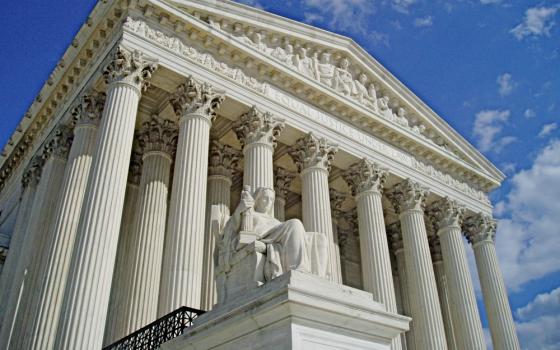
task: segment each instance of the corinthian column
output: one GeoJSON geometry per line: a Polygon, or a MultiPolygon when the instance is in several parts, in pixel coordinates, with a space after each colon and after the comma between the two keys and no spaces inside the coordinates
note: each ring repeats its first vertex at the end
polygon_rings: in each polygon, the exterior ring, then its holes
{"type": "Polygon", "coordinates": [[[14,276],[20,259],[22,259],[22,252],[25,244],[28,224],[37,186],[41,175],[43,161],[40,156],[36,156],[30,162],[25,169],[22,176],[22,192],[19,201],[18,210],[7,257],[0,276],[0,323],[0,329],[2,329],[5,314],[8,307],[8,301],[10,289],[14,282],[14,276]]]}
{"type": "Polygon", "coordinates": [[[323,138],[317,138],[311,132],[304,137],[298,140],[290,153],[296,164],[300,173],[302,180],[302,192],[303,224],[306,230],[312,232],[318,232],[324,234],[329,242],[328,247],[329,261],[327,273],[331,281],[338,283],[342,283],[340,262],[340,258],[336,256],[337,252],[334,239],[332,225],[328,178],[332,160],[338,148],[323,138]]]}
{"type": "Polygon", "coordinates": [[[102,345],[104,328],[110,294],[110,286],[114,267],[125,194],[129,161],[131,154],[138,103],[142,92],[146,87],[147,80],[156,68],[154,63],[145,59],[138,51],[131,52],[119,46],[104,72],[104,76],[107,84],[107,95],[93,159],[77,231],[77,237],[69,274],[69,279],[65,293],[64,302],[55,345],[56,349],[99,349],[102,345]]]}
{"type": "Polygon", "coordinates": [[[8,301],[8,311],[5,315],[3,326],[0,336],[0,349],[18,349],[23,348],[24,336],[33,296],[37,286],[37,279],[42,262],[44,248],[48,239],[48,230],[53,214],[53,208],[58,198],[71,141],[71,133],[69,128],[65,126],[60,126],[53,131],[44,145],[41,156],[44,162],[41,177],[36,191],[35,198],[28,220],[29,220],[25,241],[10,290],[8,301]]]}
{"type": "Polygon", "coordinates": [[[467,233],[467,237],[473,248],[485,306],[494,349],[497,350],[515,350],[520,348],[502,274],[500,270],[496,253],[494,239],[496,231],[496,221],[490,217],[483,214],[478,214],[467,219],[465,223],[465,228],[467,233]]]}
{"type": "MultiPolygon", "coordinates": [[[[392,275],[389,250],[382,206],[382,193],[387,174],[385,170],[370,161],[364,159],[351,167],[344,175],[345,180],[350,184],[357,203],[358,219],[361,253],[362,270],[364,290],[372,293],[375,300],[384,304],[389,312],[397,313],[395,293],[392,275]]],[[[391,344],[391,349],[402,349],[401,337],[395,337],[391,344]]]]}
{"type": "Polygon", "coordinates": [[[128,255],[124,276],[130,279],[124,305],[124,312],[121,316],[124,320],[124,335],[129,334],[155,320],[157,316],[158,297],[167,214],[167,203],[172,157],[176,146],[177,138],[176,125],[171,121],[161,119],[157,116],[153,116],[150,120],[144,123],[143,127],[138,136],[139,145],[143,154],[139,194],[131,238],[127,247],[128,255]]]}
{"type": "Polygon", "coordinates": [[[125,332],[127,325],[127,318],[123,317],[128,306],[127,293],[130,283],[130,277],[127,270],[129,253],[129,249],[134,232],[134,225],[139,194],[139,187],[142,165],[142,154],[134,150],[131,156],[127,181],[124,206],[121,222],[117,252],[114,271],[111,286],[111,292],[105,328],[103,346],[107,346],[127,335],[125,332]]]}
{"type": "Polygon", "coordinates": [[[291,183],[295,176],[294,174],[283,168],[276,168],[274,185],[275,197],[274,210],[275,218],[281,221],[285,221],[285,207],[288,193],[291,183]]]}
{"type": "Polygon", "coordinates": [[[39,276],[34,301],[31,308],[32,319],[28,321],[29,328],[27,334],[28,348],[35,349],[52,349],[59,318],[65,288],[76,235],[80,212],[85,192],[94,151],[98,127],[106,95],[91,91],[82,96],[80,103],[73,111],[75,125],[74,136],[61,186],[59,201],[57,205],[50,231],[49,240],[45,246],[42,270],[39,276]]]}
{"type": "Polygon", "coordinates": [[[405,256],[406,271],[412,316],[414,324],[414,334],[416,349],[421,350],[447,349],[446,341],[441,311],[430,253],[424,217],[424,201],[428,192],[425,188],[410,180],[405,180],[394,187],[389,196],[400,218],[405,256]]]}
{"type": "MultiPolygon", "coordinates": [[[[407,316],[412,316],[411,308],[410,295],[411,291],[408,282],[406,271],[405,253],[402,236],[400,222],[396,222],[387,227],[387,233],[392,247],[396,262],[399,279],[399,284],[401,288],[401,295],[403,314],[407,316]]],[[[405,334],[406,350],[416,350],[415,343],[414,331],[416,323],[414,317],[409,325],[409,330],[405,334]]]]}
{"type": "Polygon", "coordinates": [[[447,198],[445,198],[433,204],[429,211],[431,221],[435,224],[440,242],[449,294],[453,324],[458,326],[454,328],[457,347],[461,349],[486,349],[483,332],[467,260],[462,238],[460,223],[464,209],[455,202],[447,198]]]}
{"type": "Polygon", "coordinates": [[[233,173],[238,164],[239,158],[238,152],[232,148],[222,144],[215,140],[211,142],[210,151],[208,173],[208,181],[205,228],[204,253],[204,260],[202,285],[202,302],[201,309],[206,310],[211,309],[217,301],[216,287],[214,271],[215,232],[212,232],[211,221],[211,206],[218,206],[222,217],[229,217],[230,193],[233,173]]]}
{"type": "Polygon", "coordinates": [[[449,293],[449,288],[443,261],[439,239],[440,238],[435,235],[430,238],[430,246],[434,271],[440,304],[448,348],[450,350],[458,350],[454,330],[454,325],[451,313],[451,307],[449,293]]]}
{"type": "Polygon", "coordinates": [[[168,224],[164,248],[164,257],[158,309],[158,315],[164,315],[182,306],[201,308],[201,299],[204,251],[204,234],[210,128],[218,108],[224,99],[223,95],[219,94],[208,84],[199,82],[189,77],[186,82],[180,85],[170,101],[179,120],[179,131],[177,151],[175,163],[168,224]]]}
{"type": "Polygon", "coordinates": [[[248,112],[242,115],[235,129],[237,136],[243,147],[244,162],[243,185],[252,187],[253,192],[261,187],[274,189],[273,163],[273,152],[276,145],[276,138],[280,134],[284,127],[284,122],[273,117],[271,113],[259,111],[254,105],[248,112]]]}

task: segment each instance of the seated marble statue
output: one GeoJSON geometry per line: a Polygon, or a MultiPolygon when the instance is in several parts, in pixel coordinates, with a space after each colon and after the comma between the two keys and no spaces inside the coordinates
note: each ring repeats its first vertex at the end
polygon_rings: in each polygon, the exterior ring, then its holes
{"type": "Polygon", "coordinates": [[[265,255],[264,270],[264,281],[269,281],[281,275],[288,270],[298,270],[325,276],[327,251],[325,234],[306,232],[301,220],[293,219],[282,222],[273,217],[275,193],[272,189],[260,188],[255,191],[254,198],[249,189],[244,189],[241,195],[240,203],[225,225],[221,236],[220,251],[221,258],[218,264],[227,266],[235,264],[233,257],[245,244],[253,242],[260,242],[264,249],[261,253],[265,255]]]}

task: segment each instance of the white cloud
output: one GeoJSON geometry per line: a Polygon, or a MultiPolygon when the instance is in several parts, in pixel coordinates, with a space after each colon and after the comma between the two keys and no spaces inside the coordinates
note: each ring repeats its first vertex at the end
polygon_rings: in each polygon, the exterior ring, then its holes
{"type": "Polygon", "coordinates": [[[303,3],[306,8],[304,15],[306,19],[318,20],[319,18],[323,18],[328,26],[333,30],[340,31],[344,31],[352,33],[367,34],[368,30],[368,24],[369,16],[375,12],[375,6],[371,1],[365,0],[304,0],[303,3]]]}
{"type": "Polygon", "coordinates": [[[510,31],[519,41],[527,37],[532,36],[536,37],[541,36],[550,36],[550,30],[555,23],[554,21],[554,17],[559,7],[535,7],[527,9],[522,23],[518,25],[510,31]]]}
{"type": "Polygon", "coordinates": [[[517,323],[517,329],[523,350],[551,350],[560,348],[560,332],[557,331],[560,329],[560,288],[557,288],[548,293],[540,294],[532,301],[525,306],[520,308],[516,312],[516,314],[522,321],[517,323]]]}
{"type": "Polygon", "coordinates": [[[492,4],[496,4],[501,2],[501,0],[480,0],[480,3],[483,5],[492,4]]]}
{"type": "Polygon", "coordinates": [[[416,18],[414,21],[414,26],[417,27],[429,27],[433,25],[433,17],[431,16],[425,16],[427,17],[420,18],[416,18]]]}
{"type": "Polygon", "coordinates": [[[391,0],[391,6],[397,11],[406,14],[410,13],[409,12],[409,8],[416,3],[416,0],[391,0]]]}
{"type": "Polygon", "coordinates": [[[526,109],[524,113],[524,117],[527,118],[532,118],[536,117],[536,112],[532,109],[528,108],[530,109],[526,109]]]}
{"type": "Polygon", "coordinates": [[[509,289],[517,290],[528,281],[539,279],[548,274],[560,270],[560,245],[558,219],[560,215],[560,181],[560,140],[553,140],[544,148],[540,152],[529,169],[519,171],[511,180],[511,189],[505,200],[505,217],[499,220],[496,246],[505,281],[509,289]]]}
{"type": "Polygon", "coordinates": [[[552,122],[554,123],[545,124],[542,128],[538,135],[538,137],[543,138],[547,136],[551,133],[558,128],[558,126],[556,122],[552,122]]]}
{"type": "Polygon", "coordinates": [[[505,73],[499,76],[498,75],[497,81],[499,88],[499,94],[502,96],[506,96],[510,94],[513,90],[515,84],[510,73],[505,73]]]}
{"type": "Polygon", "coordinates": [[[495,139],[498,134],[502,131],[503,125],[509,118],[510,114],[510,110],[483,110],[476,114],[473,132],[474,135],[477,139],[479,148],[482,152],[486,152],[494,148],[495,153],[499,153],[501,149],[515,140],[515,138],[508,136],[502,138],[497,141],[495,139]]]}

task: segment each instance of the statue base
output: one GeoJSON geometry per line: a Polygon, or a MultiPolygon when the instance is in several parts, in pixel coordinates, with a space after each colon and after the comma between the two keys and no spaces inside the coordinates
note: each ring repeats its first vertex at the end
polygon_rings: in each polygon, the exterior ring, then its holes
{"type": "Polygon", "coordinates": [[[383,305],[374,301],[371,293],[333,283],[314,275],[297,271],[289,271],[283,275],[249,292],[217,305],[213,310],[198,317],[192,326],[182,335],[162,345],[162,350],[250,349],[275,350],[302,349],[327,350],[345,349],[368,349],[389,350],[391,340],[408,330],[410,318],[392,313],[386,311],[383,305]]]}

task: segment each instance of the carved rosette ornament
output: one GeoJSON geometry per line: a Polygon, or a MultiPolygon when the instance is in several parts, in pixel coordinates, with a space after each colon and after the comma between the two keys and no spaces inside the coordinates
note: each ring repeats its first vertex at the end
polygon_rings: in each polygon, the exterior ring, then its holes
{"type": "Polygon", "coordinates": [[[457,202],[446,197],[437,201],[433,203],[427,211],[427,215],[434,228],[435,234],[439,230],[444,229],[450,227],[460,227],[465,208],[457,203],[457,202]]]}
{"type": "Polygon", "coordinates": [[[144,155],[150,152],[162,152],[170,156],[173,156],[176,148],[178,132],[176,122],[161,118],[155,114],[149,120],[143,123],[142,129],[138,135],[139,146],[142,150],[144,155]]]}
{"type": "Polygon", "coordinates": [[[494,242],[497,226],[497,221],[490,216],[482,213],[479,213],[466,219],[463,224],[463,227],[466,234],[466,238],[472,246],[484,241],[489,242],[494,242]]]}
{"type": "Polygon", "coordinates": [[[383,169],[378,165],[366,159],[363,159],[352,166],[345,172],[343,176],[345,180],[351,187],[353,195],[356,196],[367,191],[373,191],[381,194],[387,178],[387,170],[383,169]]]}
{"type": "Polygon", "coordinates": [[[414,181],[407,179],[396,185],[395,185],[387,195],[388,198],[394,207],[396,212],[400,214],[406,211],[413,210],[419,210],[423,211],[425,206],[425,200],[430,191],[427,188],[414,181]]]}
{"type": "Polygon", "coordinates": [[[252,106],[248,112],[244,113],[234,127],[237,136],[243,147],[252,144],[264,144],[276,148],[276,139],[285,127],[284,121],[276,118],[270,112],[263,112],[257,109],[256,106],[252,106]]]}
{"type": "Polygon", "coordinates": [[[53,156],[64,159],[66,159],[68,155],[72,142],[73,137],[71,129],[65,125],[60,125],[53,131],[47,140],[44,146],[42,156],[46,160],[53,156]]]}
{"type": "Polygon", "coordinates": [[[295,162],[299,172],[312,167],[319,168],[330,171],[331,167],[331,163],[335,155],[338,150],[338,146],[329,142],[324,138],[317,138],[313,133],[309,133],[304,137],[299,139],[289,153],[295,162]]]}
{"type": "Polygon", "coordinates": [[[119,45],[113,53],[111,60],[105,68],[103,74],[106,83],[109,85],[117,83],[130,85],[136,89],[139,94],[144,91],[150,86],[148,81],[157,67],[157,63],[151,59],[147,59],[141,52],[137,50],[131,51],[124,47],[119,45]]]}
{"type": "Polygon", "coordinates": [[[90,90],[82,95],[80,99],[79,103],[72,111],[72,119],[73,123],[77,126],[88,125],[98,126],[101,118],[105,102],[106,97],[105,93],[101,93],[94,90],[90,90]]]}
{"type": "Polygon", "coordinates": [[[213,140],[210,145],[209,157],[208,172],[209,176],[223,176],[231,179],[240,159],[238,151],[234,149],[215,140],[213,140]]]}
{"type": "Polygon", "coordinates": [[[42,172],[42,168],[44,164],[44,160],[42,156],[38,155],[33,158],[24,170],[22,178],[22,185],[24,189],[30,186],[36,186],[39,182],[42,172]]]}
{"type": "Polygon", "coordinates": [[[178,86],[177,89],[170,98],[170,102],[176,115],[181,119],[185,117],[195,115],[205,117],[210,123],[216,118],[216,111],[224,100],[225,98],[223,94],[217,92],[210,84],[198,82],[192,76],[188,76],[186,81],[178,86]]]}
{"type": "Polygon", "coordinates": [[[276,197],[285,200],[287,199],[288,191],[291,185],[293,179],[295,178],[295,174],[283,168],[278,167],[275,172],[275,177],[274,188],[276,197]]]}

